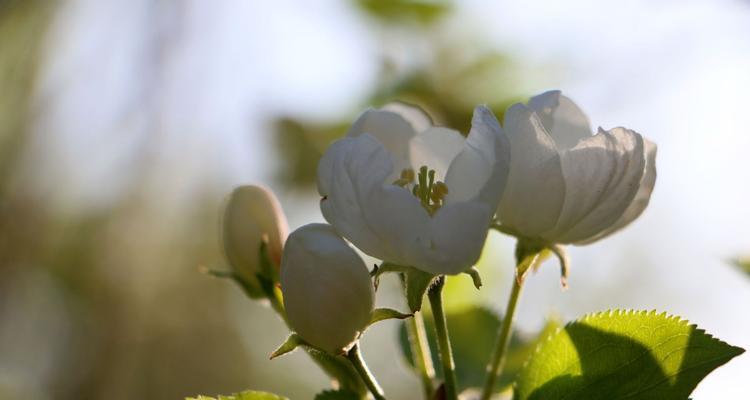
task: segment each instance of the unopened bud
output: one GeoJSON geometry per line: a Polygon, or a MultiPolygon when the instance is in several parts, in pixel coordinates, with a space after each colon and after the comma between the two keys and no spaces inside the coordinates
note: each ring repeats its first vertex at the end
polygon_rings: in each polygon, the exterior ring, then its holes
{"type": "Polygon", "coordinates": [[[275,266],[279,265],[284,242],[288,232],[287,222],[281,207],[273,193],[262,187],[250,185],[236,188],[231,194],[225,209],[222,229],[224,250],[230,265],[239,276],[253,290],[260,288],[255,274],[260,271],[260,256],[259,251],[262,242],[266,241],[269,259],[275,266]]]}
{"type": "Polygon", "coordinates": [[[287,316],[291,326],[307,343],[333,354],[340,354],[351,346],[358,338],[370,320],[374,304],[374,291],[368,270],[360,256],[327,224],[309,224],[298,229],[290,235],[284,250],[280,275],[281,284],[287,316]]]}

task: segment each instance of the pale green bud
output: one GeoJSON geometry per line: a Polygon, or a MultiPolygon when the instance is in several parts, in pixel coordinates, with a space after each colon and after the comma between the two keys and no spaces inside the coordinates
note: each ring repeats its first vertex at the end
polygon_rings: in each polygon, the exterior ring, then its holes
{"type": "Polygon", "coordinates": [[[368,270],[360,256],[327,224],[309,224],[298,229],[289,236],[283,253],[280,277],[286,312],[291,326],[299,336],[312,345],[333,354],[340,354],[354,343],[369,323],[374,305],[374,291],[368,270]]]}
{"type": "Polygon", "coordinates": [[[260,246],[264,240],[267,244],[268,255],[273,266],[279,266],[284,242],[288,232],[288,225],[282,209],[278,201],[271,191],[259,186],[249,185],[236,188],[231,194],[226,206],[223,219],[222,234],[224,248],[226,256],[232,268],[249,287],[252,295],[261,296],[260,287],[255,275],[260,269],[260,246]]]}

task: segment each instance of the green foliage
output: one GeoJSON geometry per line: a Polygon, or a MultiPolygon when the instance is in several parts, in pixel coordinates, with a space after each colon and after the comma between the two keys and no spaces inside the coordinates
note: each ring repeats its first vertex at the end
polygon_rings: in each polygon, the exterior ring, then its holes
{"type": "MultiPolygon", "coordinates": [[[[497,314],[487,309],[479,307],[474,307],[457,311],[448,311],[446,316],[456,365],[459,390],[463,390],[471,387],[481,387],[485,380],[488,357],[492,352],[501,320],[497,314]]],[[[504,370],[497,384],[498,389],[509,386],[522,367],[526,359],[531,355],[538,344],[540,339],[546,337],[558,327],[557,323],[551,321],[542,333],[531,338],[526,338],[518,334],[513,335],[509,349],[504,370]]],[[[425,318],[425,324],[434,364],[438,378],[442,376],[441,364],[438,359],[437,342],[432,318],[425,318]]],[[[406,331],[406,325],[402,324],[399,334],[401,352],[409,364],[413,367],[413,360],[406,331]]]]}
{"type": "Polygon", "coordinates": [[[448,14],[450,10],[450,2],[445,0],[356,0],[358,6],[372,16],[387,22],[416,22],[427,25],[437,22],[442,17],[448,14]]]}
{"type": "Polygon", "coordinates": [[[413,314],[408,314],[402,313],[396,310],[388,308],[378,308],[373,311],[371,319],[368,326],[380,321],[388,319],[405,319],[413,316],[413,314]]]}
{"type": "Polygon", "coordinates": [[[413,313],[421,310],[424,297],[426,292],[435,279],[434,275],[413,268],[403,274],[406,295],[408,307],[413,313]]]}
{"type": "Polygon", "coordinates": [[[313,400],[360,400],[362,397],[353,392],[348,390],[343,390],[327,390],[317,394],[313,400]]]}
{"type": "Polygon", "coordinates": [[[587,316],[560,329],[539,347],[522,371],[516,385],[515,400],[536,399],[590,399],[617,398],[640,399],[686,399],[700,381],[710,372],[745,351],[724,343],[678,317],[653,312],[616,310],[587,316]]]}
{"type": "Polygon", "coordinates": [[[280,396],[270,393],[266,392],[254,391],[246,391],[227,396],[221,395],[217,397],[200,396],[193,398],[186,398],[186,400],[288,400],[288,398],[280,396]]]}
{"type": "Polygon", "coordinates": [[[750,257],[741,257],[733,260],[733,264],[741,270],[750,276],[750,257]]]}
{"type": "Polygon", "coordinates": [[[343,390],[351,391],[360,394],[365,394],[367,390],[359,375],[346,358],[339,355],[333,355],[308,344],[296,333],[292,333],[287,338],[284,343],[271,354],[271,359],[290,353],[299,347],[303,348],[308,354],[324,371],[329,376],[335,379],[343,390]]]}
{"type": "Polygon", "coordinates": [[[295,333],[291,333],[287,338],[271,355],[269,359],[273,359],[285,354],[289,353],[295,350],[296,348],[305,344],[304,340],[300,336],[295,333]]]}

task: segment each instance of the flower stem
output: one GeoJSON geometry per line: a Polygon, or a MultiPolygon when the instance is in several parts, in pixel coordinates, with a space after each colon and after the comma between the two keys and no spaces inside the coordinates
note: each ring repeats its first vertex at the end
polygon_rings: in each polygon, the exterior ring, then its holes
{"type": "Polygon", "coordinates": [[[488,400],[492,395],[497,377],[501,372],[505,354],[511,335],[511,327],[516,308],[521,291],[524,279],[523,275],[518,275],[513,281],[513,286],[507,303],[506,310],[495,346],[494,350],[487,368],[488,374],[485,383],[481,398],[483,400],[488,400]]]}
{"type": "Polygon", "coordinates": [[[442,291],[446,277],[442,276],[436,280],[434,285],[429,289],[428,294],[432,310],[438,341],[438,346],[443,370],[445,394],[447,400],[458,400],[457,389],[457,382],[455,372],[455,366],[447,326],[447,324],[442,302],[442,291]]]}
{"type": "Polygon", "coordinates": [[[363,358],[359,347],[359,343],[355,343],[355,345],[346,353],[346,357],[352,364],[376,400],[385,400],[384,393],[382,389],[379,385],[367,366],[363,358]]]}
{"type": "Polygon", "coordinates": [[[422,312],[417,312],[406,324],[407,331],[414,364],[419,374],[423,388],[425,399],[430,400],[433,396],[433,389],[432,380],[434,377],[434,368],[432,362],[432,358],[427,338],[422,312]]]}

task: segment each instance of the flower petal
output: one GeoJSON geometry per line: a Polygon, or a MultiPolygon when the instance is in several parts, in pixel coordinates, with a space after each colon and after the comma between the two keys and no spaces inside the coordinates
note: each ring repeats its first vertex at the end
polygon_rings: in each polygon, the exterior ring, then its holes
{"type": "Polygon", "coordinates": [[[652,142],[644,138],[644,146],[646,154],[646,165],[644,174],[635,197],[623,214],[612,226],[593,237],[576,243],[577,244],[586,244],[603,238],[616,232],[626,226],[642,214],[649,202],[656,180],[656,170],[655,159],[657,151],[656,145],[652,142]]]}
{"type": "Polygon", "coordinates": [[[535,113],[523,104],[516,104],[505,112],[504,129],[509,138],[511,146],[510,172],[498,211],[499,217],[503,224],[524,236],[534,237],[554,227],[560,214],[565,196],[565,185],[562,174],[560,158],[554,143],[545,130],[535,113]]]}
{"type": "Polygon", "coordinates": [[[320,205],[324,218],[335,227],[337,231],[366,253],[379,258],[388,253],[377,234],[369,225],[364,217],[364,210],[367,195],[381,185],[391,173],[392,165],[391,156],[379,142],[368,134],[353,138],[347,137],[334,142],[325,152],[318,166],[318,190],[322,197],[320,205]],[[361,178],[357,175],[362,170],[366,175],[361,178]],[[367,160],[374,161],[368,169],[367,160]]]}
{"type": "Polygon", "coordinates": [[[613,180],[617,171],[618,161],[621,155],[617,149],[617,145],[613,137],[605,133],[601,132],[583,140],[573,148],[560,152],[561,164],[566,190],[565,200],[557,223],[553,229],[543,234],[544,238],[553,243],[558,242],[559,238],[571,229],[598,205],[607,194],[606,190],[613,180]]]}
{"type": "Polygon", "coordinates": [[[554,140],[558,149],[562,150],[572,148],[581,140],[591,136],[592,132],[587,116],[583,112],[572,100],[565,96],[558,90],[546,92],[531,98],[528,104],[530,108],[536,112],[545,128],[549,134],[554,140]]]}
{"type": "Polygon", "coordinates": [[[354,138],[344,138],[331,145],[324,155],[318,170],[319,189],[324,198],[321,202],[321,210],[325,218],[343,236],[368,255],[384,260],[400,263],[409,252],[409,247],[418,242],[424,242],[428,239],[429,216],[418,200],[408,190],[391,184],[387,180],[393,169],[392,155],[387,151],[381,142],[369,134],[364,134],[354,138]]]}
{"type": "Polygon", "coordinates": [[[445,205],[434,215],[431,221],[431,237],[427,246],[420,248],[421,254],[417,255],[418,259],[414,266],[422,270],[435,274],[457,274],[465,271],[477,262],[486,239],[493,210],[485,204],[477,201],[468,201],[445,205]]]}
{"type": "Polygon", "coordinates": [[[394,112],[400,115],[411,124],[415,132],[421,132],[427,129],[434,124],[428,114],[418,106],[400,102],[392,102],[383,106],[381,110],[394,112]]]}
{"type": "Polygon", "coordinates": [[[484,106],[477,106],[474,111],[471,130],[460,153],[453,160],[446,175],[445,181],[449,189],[446,199],[446,203],[469,200],[477,198],[492,208],[496,209],[506,185],[510,162],[510,142],[491,110],[484,106]]]}
{"type": "Polygon", "coordinates": [[[444,180],[449,166],[451,162],[462,149],[466,139],[458,132],[451,129],[440,127],[432,127],[420,133],[411,140],[410,147],[410,154],[412,166],[416,173],[421,166],[425,166],[436,171],[436,180],[444,180]]]}
{"type": "MultiPolygon", "coordinates": [[[[600,129],[599,135],[605,135],[608,140],[609,154],[614,163],[614,168],[608,183],[593,206],[575,223],[566,229],[566,232],[556,239],[561,243],[577,243],[587,241],[602,232],[614,226],[615,222],[622,216],[635,197],[638,191],[645,172],[646,161],[643,138],[635,132],[624,128],[615,128],[607,132],[600,129]]],[[[581,181],[584,175],[572,173],[566,176],[566,185],[568,176],[579,181],[576,185],[587,185],[581,181]]],[[[594,168],[583,165],[578,168],[594,168]]],[[[593,192],[589,188],[587,192],[593,192]]]]}
{"type": "Polygon", "coordinates": [[[429,127],[429,118],[418,108],[396,103],[387,106],[383,109],[369,109],[362,113],[349,130],[346,136],[357,137],[365,133],[369,133],[378,139],[394,156],[394,174],[398,175],[403,168],[410,168],[409,155],[409,143],[416,134],[429,127]]]}

